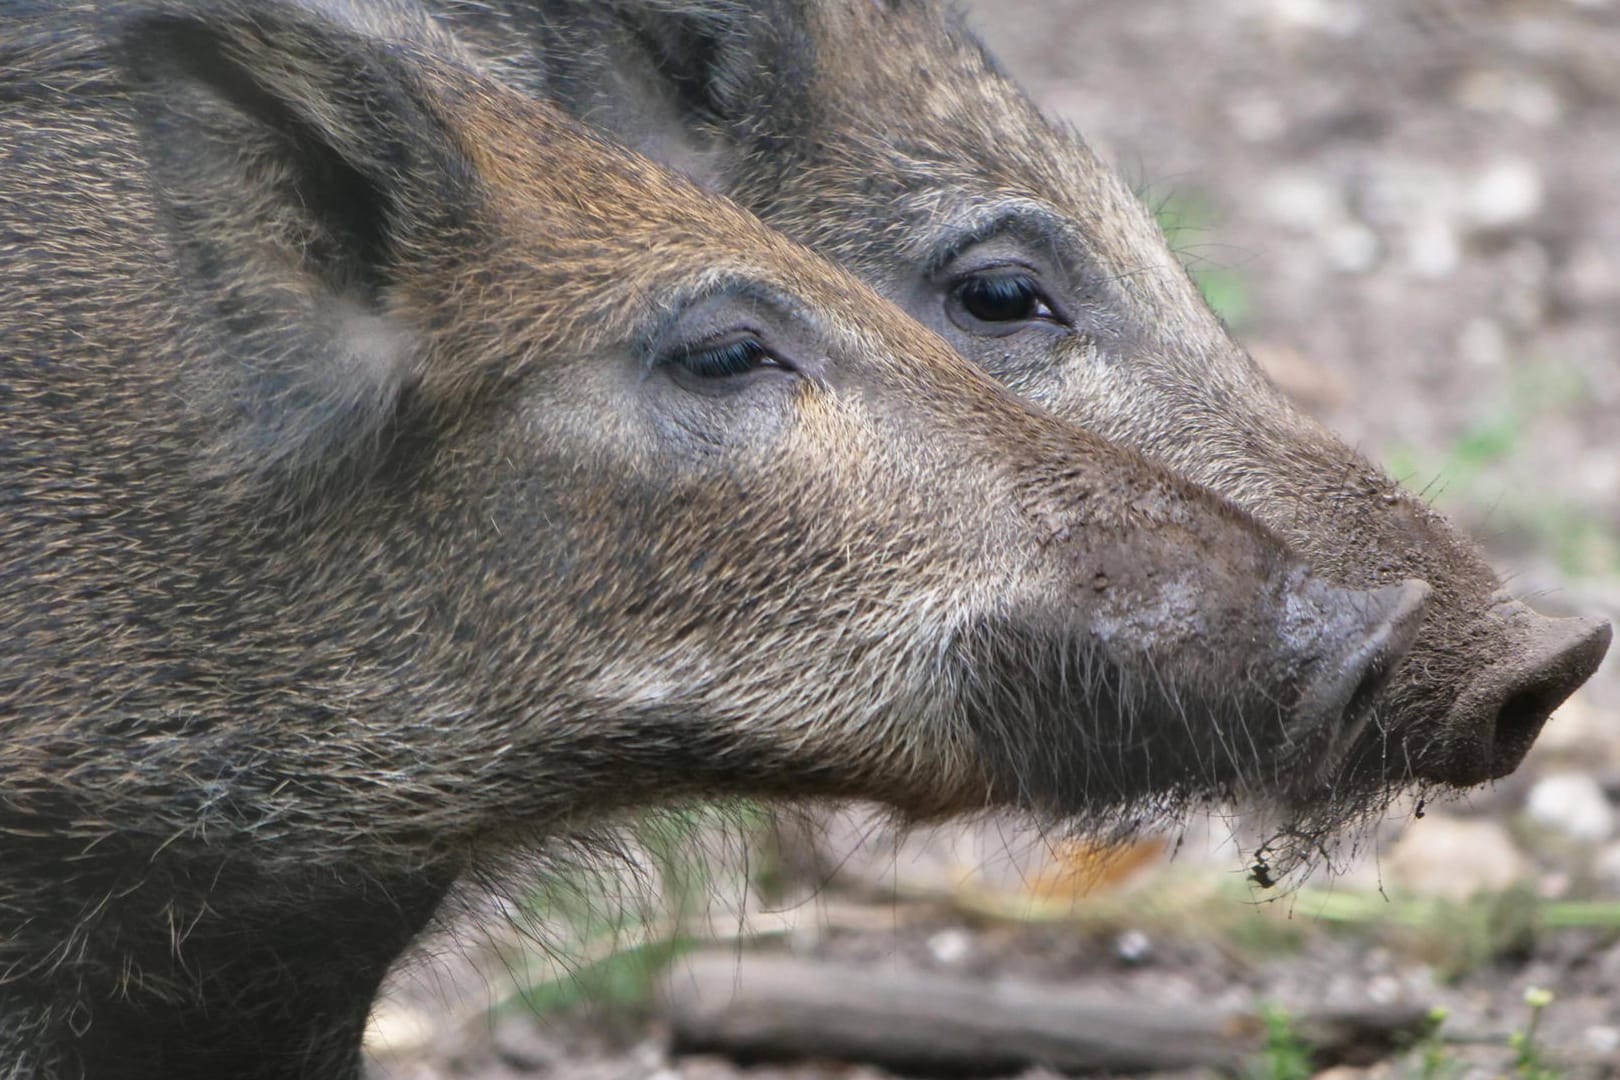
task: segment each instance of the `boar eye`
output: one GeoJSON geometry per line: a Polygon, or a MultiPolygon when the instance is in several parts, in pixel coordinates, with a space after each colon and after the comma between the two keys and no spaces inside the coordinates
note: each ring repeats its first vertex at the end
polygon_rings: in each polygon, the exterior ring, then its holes
{"type": "Polygon", "coordinates": [[[953,315],[964,329],[973,329],[964,319],[983,323],[1000,324],[1040,321],[1064,323],[1034,277],[1027,274],[1001,272],[972,275],[959,281],[953,291],[953,315]]]}
{"type": "Polygon", "coordinates": [[[977,274],[956,286],[956,294],[967,313],[984,322],[1020,322],[1032,319],[1056,319],[1034,278],[1026,274],[977,274]]]}
{"type": "Polygon", "coordinates": [[[788,369],[787,365],[770,352],[763,344],[753,337],[742,337],[734,340],[700,344],[675,350],[668,360],[691,374],[706,379],[718,379],[737,376],[756,369],[770,367],[788,369]]]}

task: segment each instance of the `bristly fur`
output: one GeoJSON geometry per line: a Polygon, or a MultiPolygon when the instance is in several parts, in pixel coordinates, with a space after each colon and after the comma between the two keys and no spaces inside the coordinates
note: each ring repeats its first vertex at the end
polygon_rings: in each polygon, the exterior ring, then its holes
{"type": "Polygon", "coordinates": [[[769,224],[856,272],[1017,392],[1214,490],[1251,513],[1332,580],[1362,589],[1417,578],[1434,587],[1427,624],[1392,683],[1351,765],[1324,785],[1319,806],[1329,820],[1410,783],[1469,786],[1512,771],[1555,706],[1593,673],[1610,636],[1596,621],[1545,621],[1506,597],[1478,550],[1426,504],[1283,398],[1205,305],[1146,208],[1074,132],[1042,116],[945,2],[855,0],[497,0],[482,7],[488,18],[449,16],[473,47],[503,56],[503,75],[739,201],[769,224]],[[1016,335],[1005,326],[974,327],[951,315],[957,254],[988,246],[1003,263],[1034,271],[1066,311],[1069,334],[1038,322],[1016,335]]]}
{"type": "Polygon", "coordinates": [[[914,820],[1008,804],[1078,819],[1247,787],[1310,805],[1320,769],[1363,711],[1343,682],[1375,688],[1408,635],[1415,595],[1334,589],[1309,576],[1253,518],[1159,466],[1019,400],[865,285],[742,211],[482,73],[416,8],[367,0],[132,0],[96,5],[4,1],[0,58],[0,668],[0,1075],[7,1080],[335,1080],[356,1075],[361,1030],[378,983],[460,879],[525,848],[560,851],[617,812],[703,797],[877,798],[914,820]],[[718,378],[692,358],[742,340],[759,364],[718,378]]]}

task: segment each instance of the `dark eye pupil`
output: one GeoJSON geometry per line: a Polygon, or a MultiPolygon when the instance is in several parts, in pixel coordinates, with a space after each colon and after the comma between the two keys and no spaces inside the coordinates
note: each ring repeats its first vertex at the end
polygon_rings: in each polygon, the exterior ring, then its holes
{"type": "Polygon", "coordinates": [[[961,285],[959,295],[962,305],[971,316],[986,322],[1022,321],[1038,317],[1040,294],[1035,282],[1029,278],[1014,275],[971,277],[961,285]]]}
{"type": "Polygon", "coordinates": [[[750,338],[717,345],[705,346],[678,353],[674,359],[693,374],[707,378],[719,378],[739,375],[759,366],[769,359],[769,353],[759,342],[750,338]]]}

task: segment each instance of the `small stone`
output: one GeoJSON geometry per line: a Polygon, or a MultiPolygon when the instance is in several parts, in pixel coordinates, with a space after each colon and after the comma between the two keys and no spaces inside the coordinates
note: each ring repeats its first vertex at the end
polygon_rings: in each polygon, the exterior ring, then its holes
{"type": "Polygon", "coordinates": [[[1343,194],[1331,184],[1315,176],[1298,172],[1289,172],[1273,177],[1260,192],[1260,204],[1276,222],[1301,233],[1313,234],[1349,219],[1349,211],[1343,194]]]}
{"type": "Polygon", "coordinates": [[[1537,824],[1582,843],[1597,844],[1609,838],[1615,830],[1615,810],[1594,778],[1585,772],[1569,772],[1545,776],[1532,787],[1526,803],[1526,812],[1537,824]]]}
{"type": "Polygon", "coordinates": [[[1620,1052],[1620,1027],[1609,1025],[1593,1025],[1584,1030],[1582,1040],[1588,1050],[1597,1055],[1608,1057],[1620,1052]]]}
{"type": "Polygon", "coordinates": [[[1379,1005],[1392,1005],[1402,1000],[1405,991],[1404,987],[1399,979],[1389,974],[1379,974],[1365,981],[1365,992],[1369,1001],[1379,1005]]]}
{"type": "Polygon", "coordinates": [[[928,938],[927,945],[930,953],[938,963],[949,966],[959,966],[972,952],[972,938],[965,930],[954,928],[941,931],[928,938]]]}
{"type": "Polygon", "coordinates": [[[1288,129],[1288,116],[1282,105],[1273,97],[1256,94],[1239,94],[1226,104],[1225,111],[1228,120],[1238,137],[1248,142],[1255,143],[1271,142],[1282,136],[1288,129]]]}
{"type": "Polygon", "coordinates": [[[1359,222],[1345,221],[1324,231],[1322,235],[1323,245],[1329,259],[1336,269],[1346,274],[1364,274],[1375,268],[1380,258],[1381,244],[1374,230],[1359,222]]]}
{"type": "Polygon", "coordinates": [[[1273,20],[1283,28],[1327,34],[1331,36],[1346,37],[1355,34],[1362,26],[1363,14],[1355,5],[1334,0],[1271,0],[1270,7],[1273,20]]]}
{"type": "Polygon", "coordinates": [[[1134,965],[1143,963],[1152,957],[1153,945],[1151,938],[1144,932],[1138,929],[1128,929],[1118,935],[1114,943],[1115,953],[1125,963],[1134,965]]]}
{"type": "Polygon", "coordinates": [[[1540,172],[1531,161],[1520,158],[1504,158],[1490,164],[1477,175],[1468,189],[1463,209],[1466,222],[1477,232],[1503,232],[1521,229],[1529,225],[1541,211],[1544,203],[1544,187],[1540,172]]]}
{"type": "Polygon", "coordinates": [[[1436,216],[1418,222],[1407,235],[1407,260],[1412,275],[1425,280],[1445,280],[1454,275],[1461,264],[1463,246],[1460,236],[1450,222],[1436,216]]]}
{"type": "MultiPolygon", "coordinates": [[[[647,1080],[652,1080],[661,1074],[667,1076],[672,1075],[669,1070],[668,1049],[663,1041],[649,1038],[638,1043],[631,1049],[631,1055],[638,1065],[653,1073],[647,1080]]],[[[674,1080],[679,1080],[678,1075],[674,1080]]]]}
{"type": "Polygon", "coordinates": [[[1388,884],[1414,893],[1461,901],[1481,892],[1500,892],[1528,877],[1532,868],[1502,826],[1491,820],[1469,820],[1433,812],[1412,824],[1382,862],[1388,884]]]}
{"type": "Polygon", "coordinates": [[[1579,468],[1575,470],[1573,488],[1591,501],[1591,505],[1598,505],[1598,501],[1609,497],[1613,492],[1620,491],[1620,458],[1599,458],[1581,462],[1579,468]]]}
{"type": "Polygon", "coordinates": [[[1470,320],[1464,327],[1458,338],[1458,351],[1465,360],[1474,367],[1490,369],[1503,367],[1509,358],[1509,343],[1504,329],[1494,320],[1481,316],[1470,320]]]}

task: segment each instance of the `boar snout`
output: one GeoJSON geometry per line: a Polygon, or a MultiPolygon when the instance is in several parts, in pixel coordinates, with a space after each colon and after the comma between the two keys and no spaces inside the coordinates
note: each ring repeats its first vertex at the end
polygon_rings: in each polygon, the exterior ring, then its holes
{"type": "Polygon", "coordinates": [[[1046,583],[967,623],[960,641],[962,708],[986,748],[996,798],[1060,816],[1233,797],[1299,814],[1334,790],[1388,683],[1419,633],[1432,590],[1420,579],[1363,590],[1330,583],[1299,562],[1274,534],[1222,500],[1138,460],[1136,474],[1126,472],[1128,456],[1071,431],[1020,470],[1017,504],[1039,538],[1046,583]],[[1106,460],[1117,454],[1107,473],[1137,477],[1132,485],[1089,485],[1075,468],[1054,468],[1054,463],[1106,460]]]}
{"type": "MultiPolygon", "coordinates": [[[[1256,561],[1208,559],[1158,579],[1158,589],[1130,588],[1132,611],[1110,611],[1109,599],[1065,616],[1025,609],[975,622],[961,640],[963,711],[982,740],[996,801],[1011,801],[1054,816],[1104,820],[1123,805],[1126,817],[1153,807],[1231,796],[1298,814],[1321,799],[1324,786],[1336,786],[1388,680],[1418,633],[1430,591],[1420,580],[1363,592],[1331,585],[1269,552],[1256,561]],[[1198,612],[1176,611],[1180,595],[1198,595],[1198,612]]],[[[1152,550],[1155,535],[1135,547],[1152,550]]]]}
{"type": "Polygon", "coordinates": [[[1420,777],[1460,785],[1471,785],[1505,777],[1519,765],[1553,711],[1595,673],[1611,642],[1612,626],[1605,620],[1589,618],[1551,618],[1538,614],[1516,600],[1501,599],[1477,621],[1475,633],[1506,644],[1506,654],[1477,677],[1449,711],[1435,752],[1416,762],[1420,777]]]}

